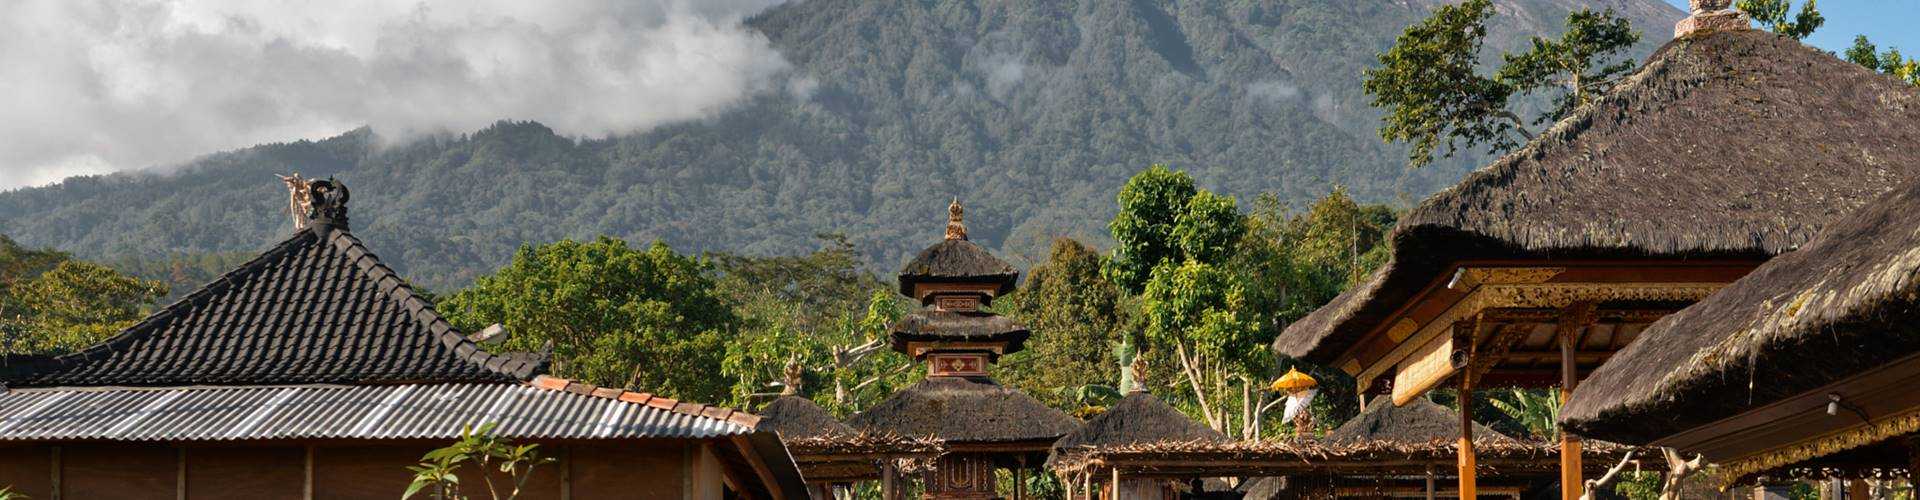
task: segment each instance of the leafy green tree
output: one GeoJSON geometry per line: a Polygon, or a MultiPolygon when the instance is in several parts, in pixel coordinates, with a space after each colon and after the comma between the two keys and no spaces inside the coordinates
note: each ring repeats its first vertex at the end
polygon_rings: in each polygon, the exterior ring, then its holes
{"type": "Polygon", "coordinates": [[[128,276],[101,265],[69,259],[66,253],[49,250],[27,250],[0,236],[0,354],[64,354],[91,345],[131,325],[151,311],[154,301],[167,294],[167,287],[160,283],[128,276]]]}
{"type": "Polygon", "coordinates": [[[1597,13],[1582,8],[1569,14],[1566,31],[1557,41],[1534,37],[1527,53],[1503,55],[1504,65],[1490,76],[1479,72],[1482,47],[1487,34],[1486,23],[1496,12],[1491,0],[1469,0],[1463,3],[1437,6],[1427,19],[1406,28],[1390,49],[1378,56],[1379,67],[1364,71],[1363,90],[1372,97],[1373,106],[1386,109],[1379,132],[1386,141],[1410,143],[1409,166],[1418,167],[1431,163],[1442,145],[1448,158],[1460,149],[1485,146],[1492,154],[1507,151],[1534,137],[1526,121],[1509,107],[1517,95],[1553,87],[1566,87],[1552,110],[1532,120],[1534,124],[1558,120],[1573,108],[1610,89],[1619,75],[1631,67],[1631,62],[1606,63],[1639,40],[1628,22],[1609,10],[1597,13]]]}
{"type": "Polygon", "coordinates": [[[1815,0],[1807,0],[1799,11],[1789,16],[1791,8],[1791,0],[1738,0],[1735,4],[1735,8],[1746,13],[1755,22],[1776,33],[1798,39],[1804,39],[1824,24],[1824,16],[1819,13],[1815,0]]]}
{"type": "Polygon", "coordinates": [[[1054,240],[1047,261],[1031,269],[1020,291],[995,302],[995,306],[1029,327],[1034,334],[1022,352],[1010,355],[999,363],[996,377],[1058,409],[1070,411],[1106,403],[1102,395],[1113,393],[1120,385],[1116,346],[1120,344],[1128,324],[1121,290],[1101,272],[1107,259],[1091,247],[1066,237],[1054,240]]]}
{"type": "Polygon", "coordinates": [[[1208,263],[1220,262],[1231,256],[1245,231],[1244,219],[1233,198],[1202,190],[1191,197],[1182,211],[1176,215],[1173,236],[1180,250],[1188,259],[1208,263]]]}
{"type": "Polygon", "coordinates": [[[1559,431],[1557,424],[1560,406],[1559,398],[1555,390],[1510,388],[1494,393],[1486,399],[1489,404],[1522,426],[1537,439],[1546,440],[1557,439],[1559,431]]]}
{"type": "Polygon", "coordinates": [[[1553,110],[1534,119],[1536,125],[1563,117],[1610,89],[1618,78],[1634,68],[1635,62],[1630,59],[1620,59],[1610,64],[1605,63],[1624,49],[1638,43],[1640,36],[1627,19],[1615,16],[1611,10],[1598,13],[1585,9],[1571,12],[1566,20],[1567,29],[1558,40],[1532,36],[1530,49],[1520,54],[1503,54],[1504,64],[1498,71],[1495,78],[1521,92],[1550,87],[1563,87],[1567,91],[1557,96],[1553,110]]]}
{"type": "Polygon", "coordinates": [[[1113,281],[1130,293],[1138,293],[1143,289],[1153,270],[1163,262],[1184,260],[1183,252],[1176,234],[1178,219],[1189,206],[1198,189],[1192,179],[1184,172],[1173,171],[1162,165],[1153,165],[1130,178],[1117,195],[1120,210],[1108,226],[1116,243],[1110,266],[1113,281]]]}
{"type": "Polygon", "coordinates": [[[1162,356],[1171,355],[1180,378],[1205,422],[1214,429],[1239,437],[1253,437],[1257,429],[1248,426],[1253,412],[1250,388],[1264,386],[1264,380],[1248,377],[1249,373],[1264,373],[1270,358],[1259,335],[1258,322],[1244,308],[1244,285],[1239,276],[1217,266],[1189,260],[1179,265],[1157,267],[1141,299],[1148,347],[1162,356]]]}
{"type": "Polygon", "coordinates": [[[1920,60],[1912,60],[1904,58],[1897,48],[1890,48],[1884,52],[1877,52],[1878,48],[1863,35],[1858,35],[1851,46],[1844,52],[1844,56],[1849,61],[1885,74],[1892,75],[1911,84],[1920,85],[1920,60]]]}
{"type": "Polygon", "coordinates": [[[503,324],[512,335],[504,347],[513,350],[535,350],[550,345],[554,352],[554,373],[600,385],[634,388],[687,400],[722,401],[728,393],[726,381],[713,375],[720,370],[725,337],[738,329],[739,321],[730,305],[717,293],[708,262],[680,255],[661,242],[642,250],[631,247],[624,241],[603,236],[590,242],[564,241],[520,248],[509,265],[454,294],[437,308],[457,327],[471,331],[493,323],[503,324]]]}

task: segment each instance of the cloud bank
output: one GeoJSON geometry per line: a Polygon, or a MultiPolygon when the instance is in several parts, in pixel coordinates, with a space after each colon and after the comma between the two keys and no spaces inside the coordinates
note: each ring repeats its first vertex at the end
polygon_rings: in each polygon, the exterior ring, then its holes
{"type": "Polygon", "coordinates": [[[537,120],[567,135],[604,136],[709,115],[757,92],[779,89],[774,81],[788,66],[764,37],[744,27],[740,20],[780,0],[684,0],[531,2],[508,0],[465,0],[406,2],[363,0],[204,1],[114,0],[19,0],[0,3],[0,125],[0,189],[43,184],[68,176],[175,163],[202,154],[267,142],[328,137],[365,124],[389,138],[438,131],[471,131],[500,119],[537,120]]]}

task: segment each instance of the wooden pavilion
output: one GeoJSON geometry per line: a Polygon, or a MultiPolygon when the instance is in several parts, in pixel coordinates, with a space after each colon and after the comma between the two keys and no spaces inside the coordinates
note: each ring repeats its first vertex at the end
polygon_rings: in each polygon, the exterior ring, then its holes
{"type": "Polygon", "coordinates": [[[1772,260],[1718,294],[1658,322],[1589,378],[1593,382],[1578,389],[1562,413],[1563,425],[1584,435],[1632,443],[1646,443],[1701,454],[1731,483],[1761,475],[1783,477],[1909,476],[1920,467],[1920,362],[1920,222],[1920,184],[1910,182],[1833,225],[1801,249],[1772,260]]]}
{"type": "MultiPolygon", "coordinates": [[[[1835,216],[1850,211],[1920,170],[1920,163],[1901,160],[1920,156],[1920,94],[1913,87],[1779,35],[1747,29],[1739,14],[1723,10],[1725,1],[1706,1],[1679,27],[1677,36],[1609,93],[1580,108],[1529,143],[1415,207],[1393,229],[1391,259],[1375,275],[1286,329],[1273,344],[1279,354],[1343,369],[1357,379],[1361,393],[1390,392],[1398,405],[1444,383],[1464,389],[1504,386],[1574,388],[1581,378],[1635,340],[1651,322],[1712,294],[1771,257],[1801,246],[1835,216]]],[[[1461,489],[1474,489],[1474,449],[1464,440],[1459,460],[1461,489]]],[[[1563,484],[1581,484],[1579,453],[1565,454],[1563,484]]],[[[1578,488],[1564,488],[1566,499],[1578,496],[1578,488]]],[[[1580,445],[1568,433],[1567,450],[1580,445]]]]}
{"type": "MultiPolygon", "coordinates": [[[[943,452],[942,444],[932,439],[874,435],[859,432],[838,421],[824,409],[804,397],[790,393],[776,398],[759,410],[759,429],[777,432],[806,480],[810,495],[816,499],[836,498],[835,490],[850,492],[856,483],[881,479],[884,471],[922,472],[943,452]]],[[[790,378],[787,388],[798,385],[790,378]]]]}
{"type": "MultiPolygon", "coordinates": [[[[347,229],[347,187],[331,180],[298,184],[311,208],[298,219],[305,226],[262,254],[129,328],[80,352],[56,357],[8,355],[0,363],[0,484],[33,498],[217,499],[224,498],[393,498],[405,491],[424,452],[452,443],[467,427],[495,424],[494,435],[532,444],[558,462],[533,469],[521,498],[805,498],[802,480],[775,433],[756,430],[758,418],[747,413],[547,376],[545,353],[489,352],[455,329],[347,229]]],[[[470,493],[488,471],[462,469],[470,493]]]]}
{"type": "MultiPolygon", "coordinates": [[[[1062,439],[1048,465],[1068,483],[1073,498],[1143,499],[1170,498],[1180,482],[1203,478],[1249,478],[1234,490],[1207,493],[1183,492],[1185,498],[1410,498],[1417,497],[1458,498],[1458,489],[1442,487],[1435,482],[1452,476],[1446,470],[1458,452],[1459,413],[1420,398],[1403,406],[1375,405],[1321,439],[1299,438],[1278,441],[1230,442],[1175,424],[1198,425],[1164,404],[1121,403],[1131,409],[1094,418],[1081,433],[1101,439],[1084,441],[1062,439]],[[1123,485],[1117,497],[1110,488],[1113,484],[1123,485]]],[[[1551,484],[1559,467],[1557,443],[1509,438],[1476,423],[1475,442],[1484,472],[1495,482],[1476,491],[1475,495],[1517,498],[1551,484]]],[[[1596,472],[1633,449],[1617,445],[1600,444],[1582,450],[1591,461],[1587,471],[1596,472]]]]}
{"type": "MultiPolygon", "coordinates": [[[[1012,469],[1015,476],[1013,498],[1023,497],[1022,480],[1027,469],[1042,464],[1053,442],[1079,426],[1079,421],[991,378],[987,368],[1001,356],[1020,351],[1029,335],[1027,327],[983,309],[995,298],[1013,291],[1019,272],[967,239],[962,208],[956,200],[951,206],[945,240],[922,251],[899,274],[900,292],[919,301],[922,307],[889,327],[893,349],[927,365],[927,379],[848,419],[855,430],[880,435],[930,437],[942,443],[946,452],[922,477],[926,499],[973,499],[998,498],[996,469],[1012,469]]],[[[898,481],[889,473],[884,483],[898,481]]]]}

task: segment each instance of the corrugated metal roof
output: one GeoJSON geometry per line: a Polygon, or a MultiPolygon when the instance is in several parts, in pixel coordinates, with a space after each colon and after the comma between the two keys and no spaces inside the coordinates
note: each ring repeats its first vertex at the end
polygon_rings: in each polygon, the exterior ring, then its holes
{"type": "Polygon", "coordinates": [[[76,388],[18,389],[0,395],[0,441],[45,440],[130,440],[200,441],[339,438],[354,439],[456,438],[464,426],[497,421],[495,435],[517,438],[703,438],[751,433],[752,427],[723,419],[694,415],[616,399],[543,389],[523,384],[471,383],[368,386],[309,385],[283,386],[158,388],[76,388]]]}

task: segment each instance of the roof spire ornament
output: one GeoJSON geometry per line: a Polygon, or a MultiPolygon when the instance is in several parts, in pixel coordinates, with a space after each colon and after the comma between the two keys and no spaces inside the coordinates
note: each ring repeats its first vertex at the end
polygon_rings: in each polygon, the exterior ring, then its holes
{"type": "Polygon", "coordinates": [[[1746,14],[1732,9],[1732,0],[1689,0],[1690,15],[1676,24],[1674,34],[1676,39],[1701,30],[1741,30],[1750,28],[1749,19],[1746,14]]]}
{"type": "Polygon", "coordinates": [[[783,370],[783,386],[781,391],[781,395],[786,396],[791,396],[798,395],[801,389],[803,383],[804,369],[800,364],[797,357],[788,361],[783,370]]]}
{"type": "Polygon", "coordinates": [[[964,209],[958,201],[956,196],[949,206],[949,221],[946,228],[945,239],[950,240],[967,240],[968,238],[966,229],[963,221],[964,209]]]}
{"type": "Polygon", "coordinates": [[[289,214],[293,220],[295,231],[305,230],[308,225],[308,215],[311,210],[312,199],[308,190],[308,181],[296,172],[290,175],[277,175],[287,188],[289,195],[289,214]]]}

